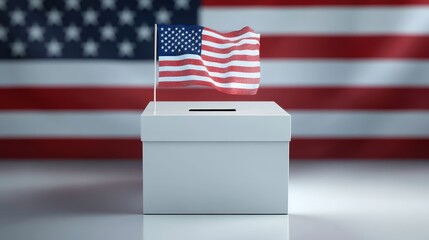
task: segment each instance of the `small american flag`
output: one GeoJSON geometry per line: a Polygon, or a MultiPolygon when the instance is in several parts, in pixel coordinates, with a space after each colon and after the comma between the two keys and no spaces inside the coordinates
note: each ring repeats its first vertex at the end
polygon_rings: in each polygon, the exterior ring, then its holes
{"type": "Polygon", "coordinates": [[[159,78],[159,87],[176,87],[193,85],[210,86],[223,93],[245,95],[255,95],[258,89],[260,78],[259,35],[250,28],[246,27],[240,30],[227,33],[221,33],[206,27],[191,25],[167,25],[158,25],[159,78]]]}

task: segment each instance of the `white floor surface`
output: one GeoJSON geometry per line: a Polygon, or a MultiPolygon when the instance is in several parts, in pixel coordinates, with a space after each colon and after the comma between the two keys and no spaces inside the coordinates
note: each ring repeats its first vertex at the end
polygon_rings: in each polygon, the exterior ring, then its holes
{"type": "Polygon", "coordinates": [[[234,216],[222,215],[170,216],[142,215],[142,182],[141,163],[136,161],[36,161],[10,160],[0,162],[0,240],[78,240],[90,239],[111,240],[115,239],[176,240],[236,240],[240,239],[251,240],[255,239],[274,240],[319,240],[323,239],[336,240],[358,239],[373,240],[402,240],[406,239],[425,240],[429,239],[429,161],[412,161],[408,160],[394,161],[354,161],[346,160],[324,161],[291,161],[289,198],[290,204],[288,216],[276,215],[268,216],[242,215],[234,216]]]}

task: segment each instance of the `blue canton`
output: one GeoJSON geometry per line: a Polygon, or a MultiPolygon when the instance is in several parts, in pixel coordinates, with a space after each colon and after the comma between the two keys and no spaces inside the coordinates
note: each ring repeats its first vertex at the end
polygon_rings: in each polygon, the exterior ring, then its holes
{"type": "MultiPolygon", "coordinates": [[[[200,5],[200,0],[85,0],[0,0],[0,59],[129,59],[134,60],[153,59],[154,33],[154,24],[186,24],[193,25],[197,24],[197,12],[200,5]]],[[[195,49],[195,45],[190,47],[195,49]]]]}
{"type": "Polygon", "coordinates": [[[199,26],[191,25],[165,25],[163,24],[158,26],[158,56],[174,56],[186,54],[194,54],[201,55],[202,37],[202,33],[203,27],[199,26]]]}

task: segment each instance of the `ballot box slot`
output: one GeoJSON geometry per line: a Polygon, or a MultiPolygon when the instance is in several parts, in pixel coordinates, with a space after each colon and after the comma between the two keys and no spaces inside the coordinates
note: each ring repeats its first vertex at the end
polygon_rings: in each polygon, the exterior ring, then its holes
{"type": "Polygon", "coordinates": [[[237,110],[233,108],[190,108],[189,111],[192,112],[234,112],[237,110]]]}

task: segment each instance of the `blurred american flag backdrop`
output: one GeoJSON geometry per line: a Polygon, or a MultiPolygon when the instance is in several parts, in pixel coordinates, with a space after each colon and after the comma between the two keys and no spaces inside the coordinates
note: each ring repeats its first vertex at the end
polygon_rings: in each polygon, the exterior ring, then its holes
{"type": "Polygon", "coordinates": [[[234,96],[220,93],[210,88],[159,88],[158,100],[183,101],[237,100],[256,101],[275,101],[292,114],[292,128],[291,159],[429,159],[429,0],[282,0],[208,0],[204,1],[186,0],[162,1],[140,0],[0,0],[0,159],[140,159],[142,149],[139,137],[139,115],[153,96],[153,27],[155,23],[174,24],[195,24],[226,32],[249,26],[261,35],[261,85],[256,96],[234,96]]]}

